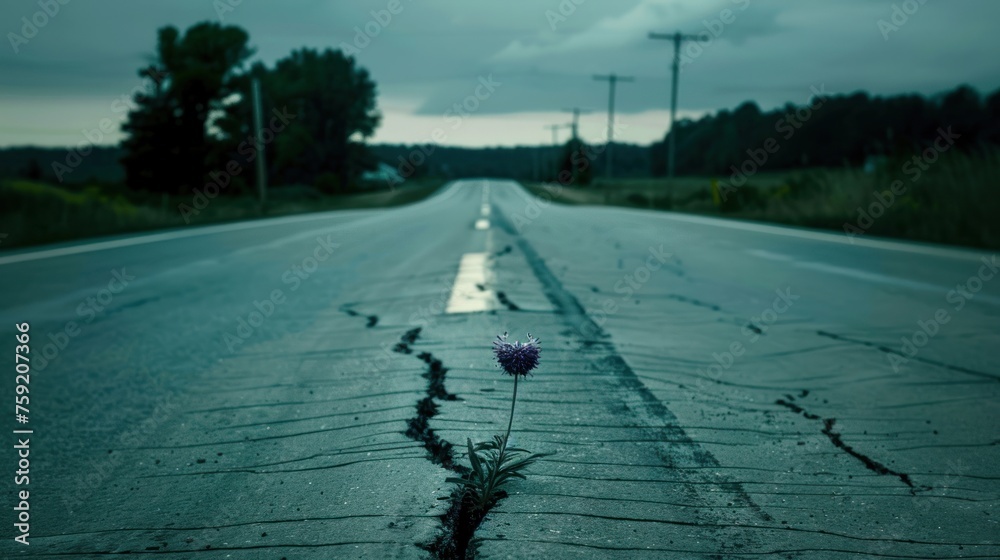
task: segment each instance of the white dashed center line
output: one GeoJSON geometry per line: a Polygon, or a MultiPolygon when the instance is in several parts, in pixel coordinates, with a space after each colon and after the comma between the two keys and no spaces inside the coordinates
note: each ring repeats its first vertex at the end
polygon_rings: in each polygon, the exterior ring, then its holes
{"type": "Polygon", "coordinates": [[[487,287],[489,282],[488,253],[467,253],[462,256],[457,273],[445,311],[447,314],[486,311],[496,308],[497,299],[493,290],[487,287]]]}

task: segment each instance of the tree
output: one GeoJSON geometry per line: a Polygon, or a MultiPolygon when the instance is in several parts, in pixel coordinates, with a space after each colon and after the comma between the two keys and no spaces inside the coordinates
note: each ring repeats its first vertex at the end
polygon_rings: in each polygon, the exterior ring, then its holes
{"type": "Polygon", "coordinates": [[[261,81],[266,124],[274,110],[290,115],[290,122],[280,130],[265,136],[274,138],[266,150],[270,178],[278,182],[318,184],[326,192],[339,192],[349,189],[363,170],[375,168],[376,162],[362,142],[373,134],[381,118],[376,108],[376,86],[367,71],[357,65],[354,58],[330,49],[321,52],[304,48],[277,62],[271,70],[259,64],[239,80],[240,101],[230,105],[224,118],[219,121],[219,127],[223,132],[227,154],[239,153],[237,146],[253,134],[248,126],[250,111],[250,79],[255,76],[261,81]]]}
{"type": "Polygon", "coordinates": [[[43,170],[36,157],[31,157],[21,174],[26,179],[34,181],[39,181],[43,179],[43,170]]]}
{"type": "Polygon", "coordinates": [[[954,127],[954,130],[965,137],[967,143],[969,139],[978,136],[983,127],[983,106],[977,91],[966,85],[962,85],[945,95],[941,101],[941,117],[943,122],[954,127]]]}
{"type": "MultiPolygon", "coordinates": [[[[1000,91],[983,99],[972,87],[962,86],[928,100],[916,94],[877,98],[861,92],[816,99],[807,106],[789,105],[763,113],[753,102],[745,102],[732,111],[723,110],[695,121],[682,120],[677,123],[677,170],[682,173],[715,174],[729,175],[733,166],[739,166],[749,158],[760,160],[764,157],[761,146],[770,145],[765,163],[752,162],[771,170],[811,166],[860,166],[871,156],[905,157],[932,145],[942,129],[952,128],[959,135],[958,148],[967,151],[1000,143],[1000,91]]],[[[653,176],[665,175],[666,145],[669,135],[650,148],[653,176]]]]}
{"type": "Polygon", "coordinates": [[[152,81],[152,90],[135,95],[136,108],[131,111],[122,129],[128,135],[122,144],[124,155],[122,160],[129,188],[178,193],[188,192],[204,182],[213,141],[208,132],[212,112],[222,108],[222,101],[233,92],[234,76],[252,52],[247,46],[248,34],[236,26],[223,26],[217,23],[200,23],[188,29],[183,36],[172,26],[160,28],[155,62],[139,71],[139,75],[152,81]]]}
{"type": "Polygon", "coordinates": [[[579,186],[587,186],[592,182],[594,160],[597,154],[581,140],[577,138],[571,138],[564,146],[560,160],[558,173],[555,179],[563,183],[569,183],[579,186]],[[564,178],[571,178],[565,182],[564,178]]]}

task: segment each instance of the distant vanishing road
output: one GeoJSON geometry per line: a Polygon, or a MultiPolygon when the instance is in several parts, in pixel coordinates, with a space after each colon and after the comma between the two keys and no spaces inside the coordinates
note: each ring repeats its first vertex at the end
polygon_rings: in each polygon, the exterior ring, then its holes
{"type": "MultiPolygon", "coordinates": [[[[758,558],[770,552],[782,558],[1000,558],[1000,262],[994,254],[675,214],[601,207],[567,207],[540,202],[512,181],[470,180],[453,183],[422,203],[395,209],[336,212],[118,237],[0,254],[4,353],[14,354],[16,323],[31,324],[30,485],[14,487],[17,439],[9,430],[4,454],[6,530],[0,557],[144,557],[150,553],[197,559],[428,558],[450,501],[447,443],[462,466],[466,438],[484,440],[506,428],[512,382],[493,366],[489,343],[504,330],[522,341],[527,331],[542,340],[541,368],[520,385],[513,433],[517,446],[546,454],[491,512],[470,543],[479,558],[758,558]],[[15,491],[30,489],[30,546],[14,542],[15,491]]],[[[15,368],[10,360],[2,389],[14,431],[15,368]]]]}

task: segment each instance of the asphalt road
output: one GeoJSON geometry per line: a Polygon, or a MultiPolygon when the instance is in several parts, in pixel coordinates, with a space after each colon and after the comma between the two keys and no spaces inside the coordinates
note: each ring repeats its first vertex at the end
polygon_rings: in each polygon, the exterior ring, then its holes
{"type": "MultiPolygon", "coordinates": [[[[542,338],[542,364],[520,387],[514,425],[515,444],[549,454],[489,513],[471,544],[479,558],[638,558],[759,557],[769,552],[783,558],[1000,558],[1000,354],[1000,282],[995,255],[945,248],[647,211],[548,205],[511,182],[477,180],[454,183],[421,204],[383,211],[348,211],[126,237],[0,254],[1,313],[9,352],[14,352],[14,323],[29,322],[34,370],[30,382],[30,485],[14,488],[15,434],[3,454],[7,521],[0,556],[95,558],[163,554],[184,558],[427,558],[449,504],[451,475],[408,427],[425,425],[424,438],[444,444],[486,439],[504,429],[512,385],[491,363],[490,340],[503,331],[542,338]],[[15,490],[30,489],[30,546],[13,542],[15,490]],[[435,414],[416,406],[430,398],[435,414]]],[[[15,373],[4,374],[4,398],[13,401],[15,373]]]]}

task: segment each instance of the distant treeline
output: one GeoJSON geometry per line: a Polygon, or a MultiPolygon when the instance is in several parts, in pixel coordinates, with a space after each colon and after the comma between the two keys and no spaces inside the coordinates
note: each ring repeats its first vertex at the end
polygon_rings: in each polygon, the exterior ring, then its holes
{"type": "MultiPolygon", "coordinates": [[[[425,145],[401,145],[385,144],[371,146],[371,150],[379,160],[393,167],[404,177],[426,175],[449,178],[490,177],[504,177],[519,180],[553,180],[561,167],[565,146],[531,146],[468,148],[425,145]]],[[[650,150],[648,146],[615,143],[613,152],[615,173],[617,177],[637,178],[648,177],[650,172],[650,150]]],[[[593,150],[591,164],[596,176],[602,175],[606,164],[602,150],[593,150]]]]}
{"type": "MultiPolygon", "coordinates": [[[[425,177],[446,178],[501,177],[527,181],[550,179],[564,149],[546,146],[469,148],[425,145],[369,144],[366,158],[389,165],[406,178],[421,178],[425,177]]],[[[62,162],[72,150],[65,148],[22,147],[0,148],[0,178],[18,177],[56,183],[79,184],[111,184],[123,182],[125,173],[120,163],[123,153],[119,146],[97,146],[69,173],[63,174],[61,182],[52,171],[52,164],[62,162]]],[[[614,153],[616,176],[632,178],[649,177],[650,151],[648,146],[616,143],[614,153]]],[[[298,177],[271,176],[272,186],[279,189],[281,185],[310,185],[309,176],[304,174],[298,177]]],[[[601,176],[605,163],[603,156],[593,160],[595,176],[601,176]]],[[[252,179],[253,169],[247,169],[247,182],[252,179]]]]}
{"type": "MultiPolygon", "coordinates": [[[[960,136],[958,146],[968,152],[986,151],[1000,144],[1000,89],[984,98],[977,91],[967,86],[961,86],[949,92],[929,98],[916,95],[873,97],[861,92],[848,95],[815,95],[809,104],[797,106],[790,104],[772,111],[762,112],[754,102],[746,102],[733,110],[723,110],[696,120],[679,120],[676,132],[676,170],[678,174],[730,175],[748,160],[758,165],[765,156],[767,170],[813,167],[861,166],[871,158],[905,156],[926,149],[939,135],[939,129],[950,129],[960,136]]],[[[668,134],[664,140],[653,145],[651,159],[653,176],[663,176],[666,172],[668,134]]]]}
{"type": "MultiPolygon", "coordinates": [[[[569,165],[568,153],[581,151],[572,145],[470,148],[427,145],[365,144],[381,117],[375,109],[375,85],[364,70],[338,51],[299,50],[269,69],[259,64],[243,70],[237,62],[248,56],[245,35],[237,29],[201,23],[182,36],[170,27],[161,30],[158,64],[139,71],[150,80],[150,89],[138,95],[124,130],[130,134],[120,147],[94,146],[81,156],[76,148],[0,147],[0,177],[19,177],[52,182],[126,184],[128,189],[184,195],[208,181],[228,183],[228,192],[245,192],[252,189],[259,144],[264,144],[270,185],[308,185],[330,193],[349,191],[362,173],[384,162],[405,178],[430,176],[439,178],[504,177],[525,181],[552,180],[569,165]],[[262,143],[253,138],[250,78],[257,77],[263,86],[265,136],[262,143]],[[191,62],[218,50],[231,62],[218,67],[191,62]],[[228,42],[208,39],[225,30],[228,42]]],[[[808,103],[762,112],[753,101],[694,120],[679,120],[677,127],[677,174],[729,177],[737,170],[781,170],[823,167],[862,167],[868,162],[906,157],[929,147],[944,129],[958,136],[958,150],[974,156],[995,153],[1000,143],[1000,90],[984,97],[970,87],[964,86],[931,98],[917,95],[873,97],[865,93],[815,97],[808,103]]],[[[667,137],[651,146],[616,144],[613,153],[615,178],[661,177],[667,171],[667,137]]],[[[585,147],[587,175],[604,178],[606,165],[603,147],[585,147]]]]}

